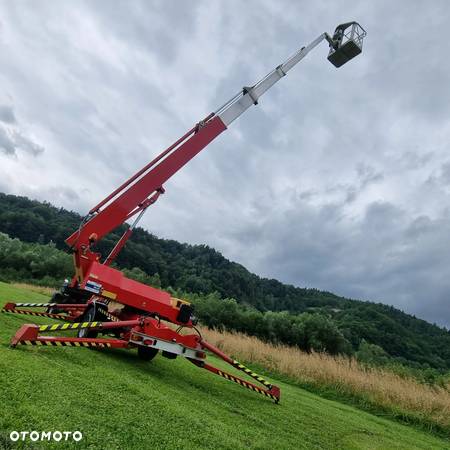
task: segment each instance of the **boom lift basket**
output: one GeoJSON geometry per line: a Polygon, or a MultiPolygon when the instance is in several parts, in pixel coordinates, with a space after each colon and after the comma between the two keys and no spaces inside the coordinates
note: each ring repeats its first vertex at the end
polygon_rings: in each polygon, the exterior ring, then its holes
{"type": "Polygon", "coordinates": [[[330,45],[330,51],[327,59],[336,67],[340,67],[353,58],[362,52],[363,39],[366,35],[366,31],[356,22],[349,22],[351,23],[342,24],[337,27],[333,36],[333,45],[330,45]]]}

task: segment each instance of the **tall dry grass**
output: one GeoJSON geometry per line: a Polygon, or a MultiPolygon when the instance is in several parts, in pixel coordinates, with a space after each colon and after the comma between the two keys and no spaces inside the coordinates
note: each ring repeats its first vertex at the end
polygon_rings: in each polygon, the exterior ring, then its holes
{"type": "Polygon", "coordinates": [[[265,368],[269,371],[280,373],[301,384],[315,387],[321,389],[326,388],[376,408],[407,418],[416,419],[430,426],[436,425],[440,428],[450,431],[450,392],[443,388],[420,384],[414,379],[401,377],[396,374],[380,368],[366,368],[353,359],[316,353],[308,354],[296,348],[280,345],[274,345],[263,342],[257,338],[238,333],[222,332],[201,328],[202,336],[209,342],[229,354],[250,364],[254,363],[265,368]]]}

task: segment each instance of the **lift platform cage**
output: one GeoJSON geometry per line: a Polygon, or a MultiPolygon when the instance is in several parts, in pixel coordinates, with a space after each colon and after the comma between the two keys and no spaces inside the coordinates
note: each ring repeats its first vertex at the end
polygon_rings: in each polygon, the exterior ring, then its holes
{"type": "Polygon", "coordinates": [[[333,36],[333,45],[330,45],[330,51],[327,59],[336,67],[340,67],[351,59],[358,55],[362,52],[363,40],[367,33],[357,22],[349,22],[351,23],[342,24],[337,27],[333,36]]]}

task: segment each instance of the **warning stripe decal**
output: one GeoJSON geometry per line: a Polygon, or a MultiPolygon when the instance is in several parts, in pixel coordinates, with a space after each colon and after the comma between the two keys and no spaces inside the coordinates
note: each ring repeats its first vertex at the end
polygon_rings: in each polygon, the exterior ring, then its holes
{"type": "Polygon", "coordinates": [[[246,367],[242,364],[237,361],[238,360],[233,360],[233,365],[240,370],[244,372],[254,379],[268,387],[270,389],[272,388],[272,384],[266,381],[265,379],[246,367]]]}
{"type": "Polygon", "coordinates": [[[99,307],[98,312],[112,321],[119,321],[121,320],[117,317],[113,315],[101,308],[100,309],[99,307]]]}
{"type": "Polygon", "coordinates": [[[52,331],[67,330],[89,328],[102,328],[102,322],[94,322],[83,322],[59,324],[49,325],[43,325],[39,327],[39,331],[52,331]]]}
{"type": "Polygon", "coordinates": [[[66,320],[68,316],[66,315],[55,314],[42,312],[28,311],[21,310],[7,309],[2,309],[1,312],[4,313],[11,313],[29,315],[47,317],[58,319],[66,320]]]}
{"type": "Polygon", "coordinates": [[[221,376],[240,385],[256,392],[264,395],[271,398],[277,402],[279,401],[278,397],[266,391],[246,382],[245,381],[235,377],[233,375],[217,370],[217,373],[221,376]]]}
{"type": "Polygon", "coordinates": [[[57,303],[16,303],[15,306],[22,307],[52,307],[57,305],[57,303]]]}
{"type": "Polygon", "coordinates": [[[64,341],[36,341],[27,340],[23,341],[19,341],[21,345],[44,346],[62,346],[85,347],[98,347],[102,348],[111,347],[111,343],[106,343],[86,342],[64,341]]]}

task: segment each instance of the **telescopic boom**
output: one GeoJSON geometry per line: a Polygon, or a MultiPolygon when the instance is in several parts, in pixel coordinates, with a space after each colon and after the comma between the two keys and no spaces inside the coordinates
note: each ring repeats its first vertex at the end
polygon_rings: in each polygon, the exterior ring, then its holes
{"type": "MultiPolygon", "coordinates": [[[[182,137],[113,192],[91,210],[79,227],[65,242],[77,253],[85,253],[89,246],[138,213],[138,218],[125,233],[105,261],[109,265],[131,235],[133,229],[147,207],[154,203],[164,191],[163,184],[221,133],[251,106],[257,104],[260,97],[282,78],[312,50],[324,40],[328,41],[330,48],[329,60],[336,65],[334,59],[339,56],[340,66],[359,53],[349,54],[349,44],[360,52],[365,31],[355,21],[337,26],[333,37],[324,32],[308,45],[299,50],[254,85],[242,88],[238,93],[216,111],[199,122],[182,137]],[[344,40],[344,32],[351,26],[351,32],[344,40]]],[[[76,255],[76,267],[82,263],[76,255]]]]}

